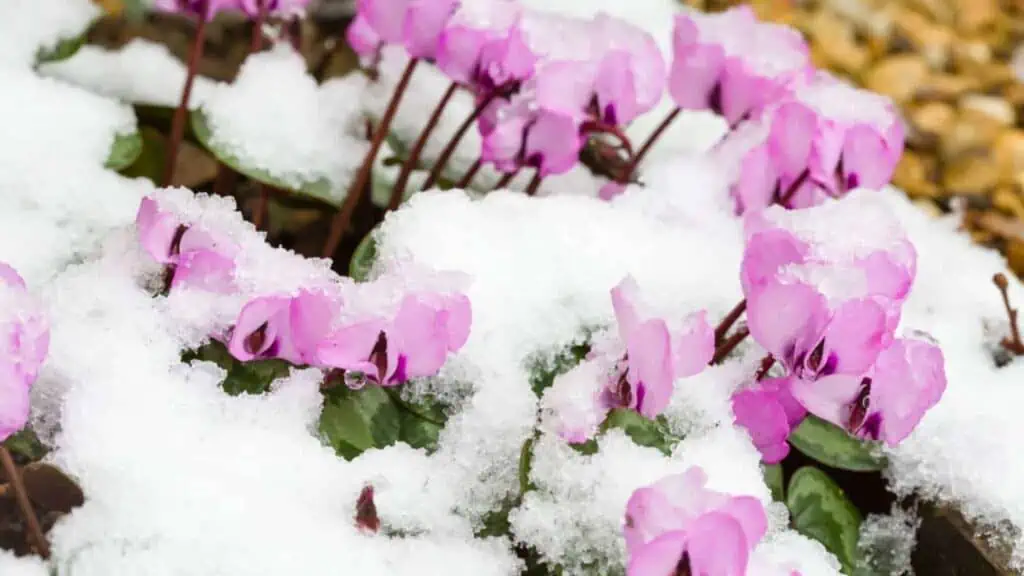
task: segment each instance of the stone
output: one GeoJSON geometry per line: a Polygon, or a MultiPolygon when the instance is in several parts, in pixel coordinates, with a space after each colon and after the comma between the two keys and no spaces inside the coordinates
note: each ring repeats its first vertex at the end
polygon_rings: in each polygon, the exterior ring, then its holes
{"type": "Polygon", "coordinates": [[[926,100],[942,100],[951,101],[956,100],[966,93],[980,90],[981,83],[977,78],[961,75],[944,73],[928,75],[915,84],[913,92],[920,98],[926,100]]]}
{"type": "Polygon", "coordinates": [[[998,172],[992,159],[983,155],[965,155],[949,163],[943,175],[943,186],[948,195],[962,195],[969,196],[986,194],[998,184],[998,172]]]}
{"type": "Polygon", "coordinates": [[[926,17],[914,11],[907,9],[903,9],[896,12],[894,21],[897,33],[904,35],[916,52],[923,56],[930,66],[935,70],[941,70],[945,68],[948,61],[951,47],[956,38],[952,30],[933,23],[926,17]]]}
{"type": "Polygon", "coordinates": [[[1003,98],[996,96],[992,96],[980,94],[968,94],[961,98],[959,106],[961,110],[970,110],[989,117],[1005,126],[1013,126],[1016,122],[1016,113],[1013,106],[1003,98]]]}
{"type": "Polygon", "coordinates": [[[941,150],[944,158],[951,159],[971,152],[986,151],[991,147],[1005,126],[985,114],[972,110],[961,110],[954,125],[941,139],[941,150]]]}
{"type": "Polygon", "coordinates": [[[917,135],[929,141],[933,144],[946,136],[953,128],[956,121],[956,110],[948,103],[937,101],[924,103],[910,110],[909,115],[910,123],[917,135]]]}
{"type": "Polygon", "coordinates": [[[957,17],[957,26],[960,31],[966,33],[973,33],[992,26],[1000,17],[1001,11],[997,0],[957,0],[954,4],[956,9],[957,17]]]}
{"type": "Polygon", "coordinates": [[[993,193],[993,206],[1001,211],[1010,215],[1019,220],[1024,220],[1024,202],[1018,189],[1015,185],[1010,184],[998,186],[993,193]]]}
{"type": "Polygon", "coordinates": [[[929,68],[924,58],[915,54],[899,54],[883,59],[868,71],[864,77],[864,85],[869,89],[887,95],[898,103],[903,103],[908,101],[917,93],[919,88],[929,76],[929,68]]]}
{"type": "Polygon", "coordinates": [[[1011,129],[1003,132],[999,135],[993,147],[993,157],[996,163],[1002,181],[1012,181],[1018,174],[1024,174],[1024,131],[1017,129],[1011,129]]]}
{"type": "Polygon", "coordinates": [[[936,185],[930,181],[930,170],[925,161],[921,156],[910,150],[906,150],[902,156],[893,176],[893,184],[902,189],[912,198],[934,198],[939,196],[939,191],[936,185]]]}
{"type": "Polygon", "coordinates": [[[819,11],[810,18],[806,25],[808,34],[811,38],[812,48],[812,56],[817,66],[837,69],[852,75],[859,74],[867,65],[869,61],[869,54],[867,49],[859,46],[855,40],[854,30],[852,25],[829,12],[819,11]]]}

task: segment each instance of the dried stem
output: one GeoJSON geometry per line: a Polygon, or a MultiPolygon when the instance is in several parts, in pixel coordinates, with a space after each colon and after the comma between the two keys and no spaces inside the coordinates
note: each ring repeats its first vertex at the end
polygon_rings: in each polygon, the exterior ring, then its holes
{"type": "Polygon", "coordinates": [[[742,328],[726,339],[716,349],[713,357],[711,361],[712,364],[718,364],[726,358],[749,334],[749,329],[742,328]]]}
{"type": "Polygon", "coordinates": [[[636,169],[658,140],[681,112],[681,108],[675,107],[658,126],[641,146],[635,155],[632,155],[632,159],[625,173],[624,182],[629,182],[636,169]]]}
{"type": "Polygon", "coordinates": [[[326,258],[332,257],[343,237],[348,227],[355,209],[370,178],[373,165],[380,148],[390,128],[391,123],[396,113],[400,102],[418,62],[418,59],[411,59],[407,65],[382,118],[374,133],[371,145],[340,209],[333,219],[329,233],[323,249],[322,256],[326,258]]]}
{"type": "Polygon", "coordinates": [[[998,273],[993,276],[993,280],[1001,294],[1010,324],[1011,338],[1005,338],[1000,342],[1004,348],[1018,355],[1024,355],[1024,344],[1021,339],[1018,323],[1018,311],[1010,305],[1008,293],[1008,282],[1006,277],[1003,273],[998,273]]]}
{"type": "Polygon", "coordinates": [[[413,170],[417,165],[421,154],[431,134],[437,125],[444,110],[458,88],[457,82],[452,82],[433,111],[426,124],[409,153],[408,157],[402,166],[401,170],[391,194],[387,207],[389,211],[397,209],[403,198],[408,180],[413,170]]]}
{"type": "Polygon", "coordinates": [[[463,122],[449,141],[436,161],[427,179],[420,190],[426,190],[434,186],[447,163],[461,140],[479,117],[498,95],[497,91],[489,94],[480,101],[468,117],[463,122]]]}
{"type": "Polygon", "coordinates": [[[534,196],[538,190],[543,179],[543,177],[539,167],[535,172],[525,191],[528,196],[534,196]]]}
{"type": "Polygon", "coordinates": [[[500,190],[506,188],[510,183],[518,174],[521,169],[521,167],[513,171],[505,173],[491,191],[500,190]]]}
{"type": "Polygon", "coordinates": [[[471,166],[455,186],[458,189],[466,189],[472,181],[482,166],[482,159],[478,158],[471,166]]]}
{"type": "Polygon", "coordinates": [[[6,447],[0,445],[0,463],[10,484],[13,489],[16,501],[23,519],[27,526],[34,547],[39,555],[45,559],[50,558],[50,551],[48,542],[43,532],[28,495],[20,472],[17,468],[10,453],[6,447]]]}
{"type": "Polygon", "coordinates": [[[172,180],[180,145],[184,135],[186,121],[188,113],[188,105],[199,61],[202,55],[207,22],[206,9],[200,12],[193,44],[188,57],[186,77],[179,104],[174,113],[161,182],[162,187],[169,186],[172,180]]]}
{"type": "Polygon", "coordinates": [[[724,317],[714,331],[714,339],[716,346],[720,345],[726,334],[733,325],[746,310],[747,301],[743,299],[724,317]]]}

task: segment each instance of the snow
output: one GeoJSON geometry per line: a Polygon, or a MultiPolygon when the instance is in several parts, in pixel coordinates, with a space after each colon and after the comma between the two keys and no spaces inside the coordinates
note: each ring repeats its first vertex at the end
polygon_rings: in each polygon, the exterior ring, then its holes
{"type": "MultiPolygon", "coordinates": [[[[143,38],[135,38],[120,48],[114,50],[92,45],[84,46],[69,59],[43,64],[39,70],[43,75],[60,79],[78,85],[95,93],[133,103],[175,107],[179,104],[186,75],[186,66],[173,55],[166,46],[143,38]]],[[[189,101],[189,108],[196,108],[219,83],[203,76],[196,76],[189,101]]]]}
{"type": "Polygon", "coordinates": [[[250,56],[243,64],[234,83],[211,90],[201,104],[212,133],[213,145],[236,156],[242,164],[263,170],[295,189],[322,179],[331,181],[331,201],[340,202],[369,145],[360,137],[361,129],[357,130],[365,77],[355,73],[321,86],[306,72],[305,60],[287,43],[280,43],[270,50],[250,56]]]}
{"type": "MultiPolygon", "coordinates": [[[[6,128],[0,163],[0,259],[16,267],[45,302],[52,320],[52,349],[33,394],[33,425],[55,447],[51,459],[79,481],[88,499],[50,532],[55,558],[50,566],[0,553],[0,574],[36,576],[58,567],[79,576],[335,574],[342,560],[347,570],[368,574],[513,575],[521,568],[508,541],[473,538],[487,515],[518,495],[519,452],[537,424],[539,403],[529,387],[531,358],[560,351],[590,329],[612,325],[609,289],[631,273],[655,312],[676,318],[698,307],[718,319],[741,298],[738,273],[744,234],[728,200],[726,178],[697,153],[722,134],[719,120],[685,113],[645,169],[646,188],[632,187],[610,204],[594,200],[594,179],[575,173],[545,182],[546,199],[499,191],[477,201],[460,192],[422,194],[388,217],[380,233],[378,273],[384,283],[436,281],[414,270],[463,271],[475,318],[470,340],[439,377],[416,386],[457,406],[434,455],[399,444],[346,462],[322,445],[315,430],[321,373],[296,369],[265,396],[228,397],[219,390],[220,369],[208,363],[181,364],[179,354],[228,324],[247,296],[341,282],[323,262],[269,248],[227,199],[196,197],[184,189],[164,191],[159,196],[187,219],[223,229],[241,246],[240,293],[221,296],[188,291],[154,299],[149,288],[159,271],[140,251],[132,224],[141,197],[154,191],[149,181],[127,179],[101,168],[113,137],[136,126],[128,106],[30,70],[36,49],[82,29],[95,12],[86,0],[7,1],[20,18],[0,18],[0,121],[6,128]],[[381,520],[404,537],[362,535],[353,525],[354,502],[365,484],[373,483],[381,520]]],[[[1024,526],[1024,459],[1020,454],[1023,359],[997,369],[990,343],[1009,329],[991,274],[1006,270],[1001,256],[972,244],[953,217],[935,220],[914,208],[897,190],[862,191],[812,214],[804,232],[846,257],[869,245],[891,241],[885,221],[899,221],[918,251],[917,279],[904,309],[900,332],[926,331],[943,347],[949,384],[945,397],[904,444],[891,452],[888,476],[895,490],[952,501],[972,519],[1024,526]]],[[[619,432],[606,434],[595,456],[576,454],[546,431],[539,435],[529,479],[537,487],[510,516],[515,539],[568,566],[622,562],[621,524],[626,500],[633,489],[694,464],[706,469],[712,489],[755,496],[769,506],[770,533],[754,552],[750,574],[762,574],[778,563],[812,576],[838,574],[838,563],[818,544],[787,529],[786,511],[769,500],[752,444],[731,422],[728,396],[752,374],[763,351],[748,341],[725,363],[679,383],[666,416],[672,432],[685,438],[670,456],[634,444],[619,432]]],[[[354,137],[363,85],[357,75],[315,87],[285,47],[251,58],[235,85],[213,88],[204,100],[219,136],[257,165],[297,180],[324,175],[342,182],[365,145],[354,137]]],[[[396,122],[396,133],[413,136],[446,84],[429,66],[422,66],[396,122]]],[[[671,2],[603,0],[600,6],[650,26],[665,47],[670,29],[671,2]]],[[[435,154],[471,105],[463,93],[447,114],[426,155],[435,154]]],[[[377,108],[402,58],[388,57],[383,82],[362,96],[377,108]]],[[[895,535],[896,525],[876,518],[865,531],[877,536],[895,535]]],[[[472,162],[480,140],[467,137],[459,162],[472,162]]],[[[1011,301],[1024,304],[1024,289],[1011,280],[1011,301]]],[[[593,11],[594,3],[564,3],[558,9],[593,11]]]]}
{"type": "Polygon", "coordinates": [[[34,62],[38,51],[55,48],[60,41],[72,39],[80,35],[101,12],[100,8],[89,0],[6,0],[0,7],[0,65],[29,66],[34,62]]]}

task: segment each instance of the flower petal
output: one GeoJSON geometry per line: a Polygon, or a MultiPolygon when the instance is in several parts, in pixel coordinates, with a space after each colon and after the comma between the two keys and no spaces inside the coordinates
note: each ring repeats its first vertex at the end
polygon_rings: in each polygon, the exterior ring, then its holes
{"type": "Polygon", "coordinates": [[[748,295],[747,317],[749,330],[753,338],[788,368],[792,369],[796,358],[810,352],[812,347],[816,344],[828,317],[826,300],[818,291],[804,284],[784,284],[772,282],[748,295]]]}
{"type": "Polygon", "coordinates": [[[666,323],[660,319],[651,319],[642,323],[633,330],[626,340],[629,368],[628,375],[629,381],[634,385],[635,395],[634,402],[639,413],[649,418],[653,418],[660,414],[668,406],[674,387],[674,379],[670,335],[666,323]]]}
{"type": "Polygon", "coordinates": [[[869,401],[869,412],[881,414],[881,438],[891,445],[896,445],[908,436],[930,408],[936,405],[945,391],[947,381],[944,369],[944,356],[938,347],[925,341],[912,339],[898,339],[879,355],[872,376],[872,386],[869,401]]]}
{"type": "Polygon", "coordinates": [[[843,374],[829,375],[816,380],[794,379],[792,386],[793,396],[811,413],[842,428],[846,428],[846,416],[847,408],[857,397],[862,384],[862,377],[843,374]]]}
{"type": "Polygon", "coordinates": [[[825,349],[824,363],[832,368],[831,372],[855,375],[861,375],[871,367],[882,348],[887,328],[886,313],[882,306],[873,300],[865,299],[858,299],[845,302],[836,310],[824,333],[825,349]]]}

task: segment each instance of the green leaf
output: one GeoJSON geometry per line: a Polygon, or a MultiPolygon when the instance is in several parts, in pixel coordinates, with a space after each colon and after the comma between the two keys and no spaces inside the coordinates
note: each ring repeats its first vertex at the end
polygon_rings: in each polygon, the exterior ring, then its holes
{"type": "Polygon", "coordinates": [[[530,362],[530,384],[533,391],[538,397],[542,396],[544,391],[551,386],[556,377],[567,372],[578,365],[590,351],[589,334],[588,332],[581,341],[573,344],[553,354],[534,357],[530,362]]]}
{"type": "Polygon", "coordinates": [[[183,362],[190,362],[194,360],[202,360],[215,363],[227,372],[225,379],[221,383],[222,389],[230,395],[237,396],[244,393],[256,395],[263,394],[269,391],[272,383],[277,379],[289,375],[292,366],[285,361],[274,359],[243,362],[234,358],[223,343],[216,341],[211,342],[193,351],[186,352],[182,357],[183,362]]]}
{"type": "Polygon", "coordinates": [[[26,427],[12,435],[3,441],[3,445],[19,460],[27,462],[35,462],[40,460],[50,451],[39,439],[32,429],[26,427]]]}
{"type": "Polygon", "coordinates": [[[791,434],[789,438],[790,444],[809,457],[823,464],[836,468],[854,471],[881,471],[886,465],[884,457],[879,454],[875,446],[857,439],[838,427],[810,414],[791,434]]]}
{"type": "Polygon", "coordinates": [[[320,432],[327,442],[343,457],[350,460],[370,448],[382,448],[393,444],[400,439],[401,427],[401,418],[399,410],[386,391],[375,385],[368,385],[358,390],[351,390],[344,386],[338,386],[327,393],[319,424],[320,432]]]}
{"type": "Polygon", "coordinates": [[[363,238],[357,246],[351,258],[349,265],[349,276],[356,281],[363,282],[368,280],[370,272],[376,258],[376,251],[377,247],[374,235],[375,228],[363,238]]]}
{"type": "Polygon", "coordinates": [[[857,547],[860,525],[862,521],[861,515],[845,495],[839,486],[823,472],[813,467],[805,466],[795,472],[789,483],[786,503],[791,515],[792,527],[800,533],[821,543],[840,560],[847,574],[852,574],[857,562],[857,547]]]}
{"type": "Polygon", "coordinates": [[[340,206],[342,198],[333,193],[331,182],[325,176],[313,181],[305,182],[302,186],[296,187],[273,175],[264,169],[246,164],[231,152],[215,145],[212,140],[212,133],[204,113],[200,108],[190,112],[192,129],[199,143],[211,153],[216,159],[249,178],[278,189],[287,190],[308,196],[335,207],[340,206]]]}
{"type": "Polygon", "coordinates": [[[86,35],[82,34],[71,38],[60,39],[54,47],[47,49],[41,49],[37,52],[36,59],[37,64],[52,62],[68,59],[78,51],[86,43],[86,35]]]}
{"type": "Polygon", "coordinates": [[[667,456],[671,455],[672,449],[681,440],[671,435],[666,424],[663,419],[653,420],[647,418],[635,411],[628,409],[619,408],[611,410],[599,429],[602,433],[612,428],[622,429],[637,445],[655,448],[667,456]]]}
{"type": "Polygon", "coordinates": [[[536,440],[536,436],[532,436],[525,441],[521,449],[518,467],[518,475],[520,494],[520,499],[528,491],[533,488],[529,478],[532,466],[532,460],[533,456],[532,449],[536,440]]]}
{"type": "Polygon", "coordinates": [[[762,471],[764,479],[770,491],[774,501],[784,502],[784,481],[783,470],[781,464],[762,464],[762,471]]]}
{"type": "Polygon", "coordinates": [[[116,171],[122,170],[132,165],[140,155],[143,149],[143,136],[138,132],[133,132],[129,134],[120,134],[116,135],[105,162],[105,167],[116,171]]]}
{"type": "Polygon", "coordinates": [[[122,175],[132,178],[143,177],[157,183],[162,175],[166,153],[166,146],[164,138],[158,130],[148,126],[144,126],[139,130],[142,140],[142,150],[137,159],[127,167],[119,171],[122,175]]]}

